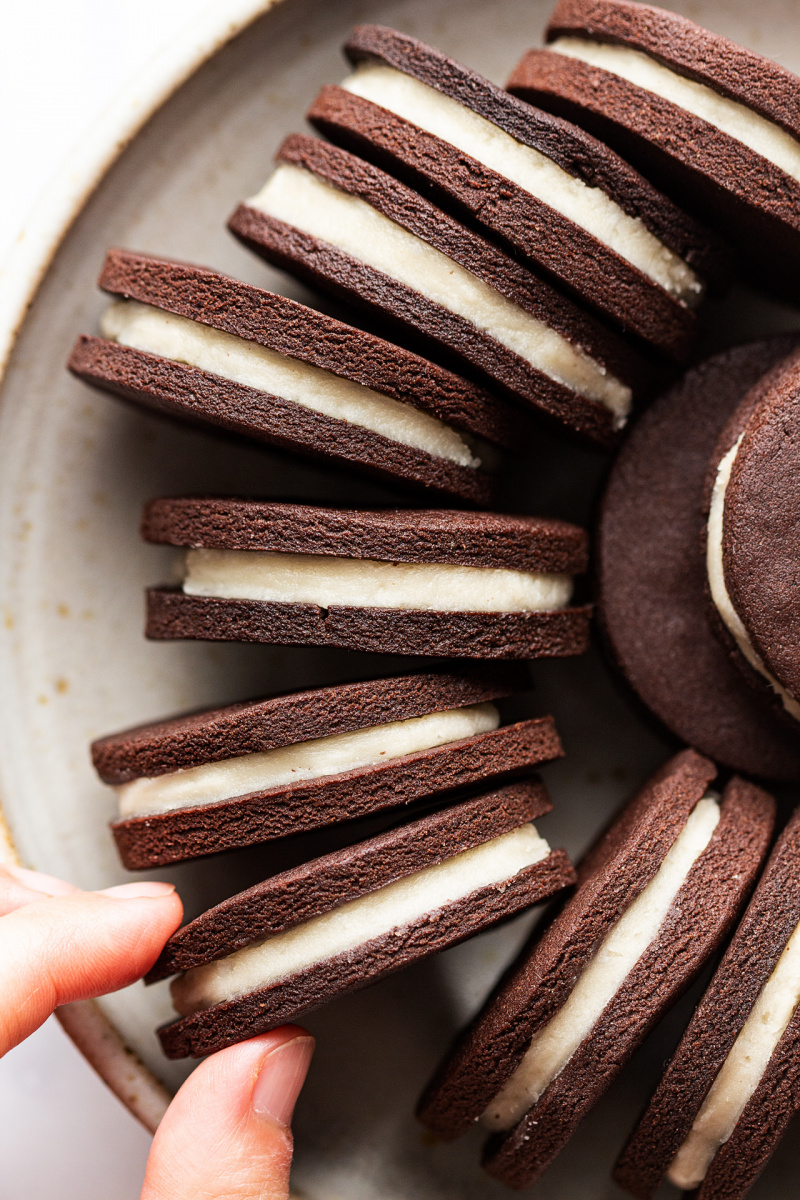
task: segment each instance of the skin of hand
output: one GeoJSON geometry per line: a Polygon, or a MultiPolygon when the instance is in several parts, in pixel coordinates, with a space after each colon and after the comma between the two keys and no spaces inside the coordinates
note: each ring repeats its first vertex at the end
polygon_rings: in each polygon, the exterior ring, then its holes
{"type": "MultiPolygon", "coordinates": [[[[84,892],[60,880],[16,867],[0,868],[0,1056],[38,1028],[59,1005],[123,988],[146,973],[182,919],[182,904],[172,885],[158,882],[131,883],[97,892],[84,892]]],[[[292,1150],[290,1120],[314,1050],[314,1039],[299,1026],[286,1026],[224,1050],[203,1061],[179,1090],[156,1133],[147,1166],[141,1200],[287,1200],[292,1150]]]]}

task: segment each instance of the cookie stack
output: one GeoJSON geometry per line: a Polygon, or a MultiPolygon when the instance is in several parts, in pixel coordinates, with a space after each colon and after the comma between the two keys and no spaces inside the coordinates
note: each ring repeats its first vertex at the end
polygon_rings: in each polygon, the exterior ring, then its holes
{"type": "Polygon", "coordinates": [[[559,0],[547,32],[548,49],[528,51],[504,90],[411,36],[375,25],[358,26],[344,46],[352,73],[323,87],[307,114],[322,138],[292,133],[278,148],[273,175],[229,217],[230,232],[264,259],[343,306],[341,319],[202,267],[112,249],[99,281],[112,300],[98,335],[79,338],[68,365],[85,382],[157,412],[369,475],[429,506],[362,507],[203,495],[155,498],[144,507],[142,537],[180,550],[179,582],[147,590],[147,637],[329,648],[409,657],[403,673],[270,696],[129,729],[93,743],[95,769],[120,799],[112,830],[124,866],[142,870],[333,829],[335,845],[206,910],[171,938],[147,982],[170,978],[177,1019],[159,1031],[168,1057],[200,1056],[273,1027],[560,893],[560,898],[427,1085],[417,1115],[436,1137],[450,1140],[480,1121],[488,1134],[483,1166],[513,1188],[530,1186],[559,1153],[659,1019],[717,953],[721,963],[614,1174],[636,1197],[650,1197],[664,1177],[707,1198],[744,1196],[800,1101],[797,1043],[798,819],[793,816],[768,860],[777,806],[756,780],[800,781],[800,337],[790,334],[730,350],[690,369],[706,296],[721,295],[740,264],[752,279],[795,294],[800,242],[800,79],[676,15],[625,0],[559,0]],[[552,716],[513,720],[500,710],[529,684],[523,660],[579,655],[589,646],[588,533],[561,519],[495,511],[507,454],[525,454],[545,426],[617,454],[600,506],[595,574],[601,631],[615,665],[644,704],[683,745],[603,830],[576,870],[533,826],[553,806],[534,770],[564,754],[552,716]]]}

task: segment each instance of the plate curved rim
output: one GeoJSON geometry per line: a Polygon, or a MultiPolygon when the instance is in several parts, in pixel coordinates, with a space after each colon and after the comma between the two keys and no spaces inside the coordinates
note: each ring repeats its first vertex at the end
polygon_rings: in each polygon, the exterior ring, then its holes
{"type": "MultiPolygon", "coordinates": [[[[59,246],[96,187],[146,122],[199,68],[256,19],[285,0],[215,0],[185,27],[186,36],[167,45],[124,87],[48,185],[3,265],[4,285],[0,300],[0,384],[22,324],[59,246]]],[[[167,1090],[143,1064],[93,1000],[82,1000],[60,1007],[55,1016],[85,1058],[123,1104],[151,1132],[155,1132],[171,1098],[167,1090]]],[[[21,865],[0,800],[0,864],[21,865]]]]}

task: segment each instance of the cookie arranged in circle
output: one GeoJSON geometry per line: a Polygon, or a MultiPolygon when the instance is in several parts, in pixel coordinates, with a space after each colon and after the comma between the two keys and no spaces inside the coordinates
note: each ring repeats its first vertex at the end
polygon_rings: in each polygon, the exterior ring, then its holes
{"type": "Polygon", "coordinates": [[[586,570],[589,540],[581,528],[558,520],[450,510],[348,509],[248,500],[183,497],[152,500],[145,508],[141,533],[147,541],[187,548],[182,588],[152,588],[148,593],[147,636],[158,639],[185,638],[334,646],[383,653],[481,659],[519,659],[580,654],[588,647],[590,606],[570,607],[574,575],[586,570]]]}
{"type": "Polygon", "coordinates": [[[679,361],[687,357],[696,335],[695,309],[709,285],[718,285],[727,273],[727,255],[720,243],[607,147],[577,127],[524,103],[484,78],[407,34],[375,25],[357,26],[344,48],[356,70],[340,87],[324,86],[307,116],[324,135],[394,174],[500,243],[626,332],[679,361]]]}
{"type": "Polygon", "coordinates": [[[667,762],[606,830],[578,868],[578,892],[534,934],[533,940],[440,1068],[420,1102],[418,1117],[439,1137],[454,1138],[480,1120],[490,1132],[483,1165],[496,1178],[515,1188],[529,1187],[561,1151],[586,1114],[609,1087],[640,1042],[693,979],[724,940],[748,896],[769,846],[774,819],[774,800],[754,785],[734,777],[720,795],[709,788],[718,773],[714,764],[689,749],[667,762]]]}
{"type": "Polygon", "coordinates": [[[228,227],[241,241],[274,264],[387,322],[401,336],[423,339],[429,350],[523,405],[602,445],[614,445],[636,398],[652,384],[652,368],[628,342],[509,255],[388,174],[347,151],[303,135],[291,135],[278,150],[276,170],[259,193],[235,210],[228,227]]]}
{"type": "Polygon", "coordinates": [[[173,1000],[182,1017],[158,1031],[167,1057],[201,1056],[289,1021],[333,998],[370,984],[390,973],[459,942],[570,885],[576,876],[564,851],[553,851],[530,822],[552,808],[543,784],[531,779],[470,799],[275,876],[204,913],[171,937],[149,977],[155,981],[179,970],[184,972],[172,985],[173,1000]]]}
{"type": "Polygon", "coordinates": [[[508,86],[512,93],[579,123],[612,146],[682,205],[729,238],[760,283],[796,296],[800,253],[800,78],[765,57],[706,30],[682,15],[630,0],[559,0],[547,28],[548,50],[530,50],[512,74],[508,86]]]}
{"type": "Polygon", "coordinates": [[[117,299],[100,321],[104,337],[79,337],[69,360],[70,370],[88,383],[168,415],[367,472],[394,484],[409,485],[478,505],[491,499],[492,478],[480,464],[495,457],[497,449],[518,449],[527,436],[524,417],[484,389],[408,351],[293,301],[200,267],[114,249],[108,255],[98,284],[117,299]]]}

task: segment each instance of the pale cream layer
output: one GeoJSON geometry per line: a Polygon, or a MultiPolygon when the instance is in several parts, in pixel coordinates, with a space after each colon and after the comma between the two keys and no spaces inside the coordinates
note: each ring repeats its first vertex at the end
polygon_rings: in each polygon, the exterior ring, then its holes
{"type": "Polygon", "coordinates": [[[483,1114],[482,1123],[495,1130],[508,1130],[530,1110],[547,1088],[561,1072],[590,1033],[643,954],[654,941],[691,869],[707,847],[720,818],[719,804],[714,796],[708,795],[698,802],[655,875],[603,939],[597,951],[579,976],[569,997],[553,1018],[535,1035],[519,1066],[483,1114]]]}
{"type": "Polygon", "coordinates": [[[671,102],[735,139],[800,182],[800,143],[777,124],[760,115],[752,109],[717,92],[707,85],[688,78],[668,68],[645,53],[622,45],[602,44],[580,38],[562,37],[550,44],[549,49],[610,72],[671,102]]]}
{"type": "Polygon", "coordinates": [[[387,275],[476,326],[545,375],[609,409],[622,424],[631,408],[631,389],[609,373],[605,367],[550,326],[536,318],[424,240],[406,230],[357,197],[344,192],[305,169],[281,162],[262,190],[246,203],[270,216],[291,225],[387,275]]]}
{"type": "Polygon", "coordinates": [[[702,1182],[719,1147],[729,1139],[739,1118],[762,1078],[772,1055],[800,1001],[800,926],[792,934],[720,1070],[693,1124],[690,1132],[670,1166],[667,1177],[673,1184],[687,1190],[694,1189],[702,1182]]]}
{"type": "Polygon", "coordinates": [[[288,930],[267,937],[214,962],[191,969],[172,983],[172,1000],[179,1014],[186,1015],[275,983],[317,964],[408,925],[487,886],[503,885],[523,869],[544,860],[551,850],[532,824],[526,824],[492,840],[383,887],[288,930]]]}
{"type": "Polygon", "coordinates": [[[565,607],[572,596],[571,576],[441,564],[408,564],[329,556],[231,550],[191,549],[186,552],[186,572],[182,588],[186,594],[290,603],[314,604],[324,608],[335,606],[446,611],[548,611],[565,607]]]}
{"type": "Polygon", "coordinates": [[[492,122],[434,88],[398,70],[373,63],[364,63],[341,85],[345,89],[385,109],[461,150],[567,217],[681,301],[694,306],[703,295],[703,285],[689,265],[650,232],[640,219],[628,215],[606,192],[571,175],[543,153],[520,142],[492,122]]]}
{"type": "Polygon", "coordinates": [[[332,418],[365,428],[392,440],[468,467],[478,467],[480,461],[473,457],[465,440],[440,420],[399,401],[313,365],[205,325],[135,301],[117,301],[106,311],[100,324],[104,336],[124,345],[179,362],[292,402],[332,418]]]}
{"type": "Polygon", "coordinates": [[[734,639],[739,650],[746,660],[770,685],[780,698],[784,708],[795,719],[800,720],[800,704],[779,682],[769,671],[751,641],[749,635],[734,606],[727,590],[724,574],[723,549],[723,531],[725,498],[732,470],[744,433],[720,462],[714,483],[707,527],[706,567],[712,600],[722,620],[734,639]]]}
{"type": "Polygon", "coordinates": [[[270,750],[205,764],[150,778],[140,778],[117,788],[121,818],[146,815],[219,802],[238,796],[338,774],[361,767],[381,764],[401,757],[496,729],[500,719],[496,707],[488,703],[426,714],[422,716],[314,739],[270,750]]]}

